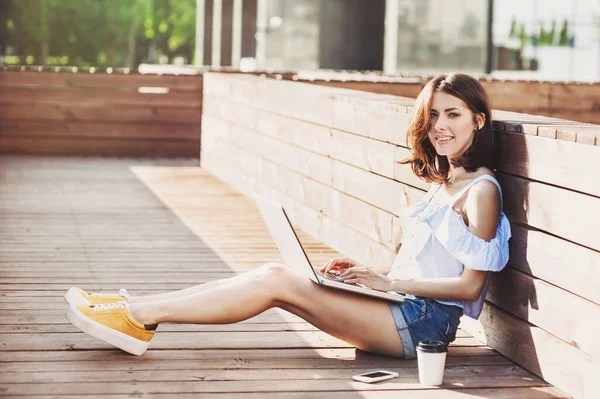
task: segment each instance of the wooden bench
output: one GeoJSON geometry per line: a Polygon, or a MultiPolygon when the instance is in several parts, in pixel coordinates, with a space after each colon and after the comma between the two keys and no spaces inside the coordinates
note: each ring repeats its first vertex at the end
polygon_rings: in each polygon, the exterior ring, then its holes
{"type": "Polygon", "coordinates": [[[197,76],[184,76],[130,73],[121,71],[92,73],[75,69],[56,72],[50,67],[39,71],[6,69],[0,72],[0,154],[18,154],[132,157],[198,157],[199,151],[202,87],[202,78],[197,76]]]}
{"type": "MultiPolygon", "coordinates": [[[[560,82],[537,80],[511,80],[497,79],[487,75],[482,75],[479,80],[493,100],[492,104],[494,108],[522,113],[574,120],[582,122],[595,123],[600,123],[600,115],[597,110],[600,99],[600,82],[560,82]]],[[[395,76],[387,76],[374,72],[368,73],[329,71],[299,71],[295,74],[281,73],[283,78],[320,85],[346,88],[384,94],[388,94],[413,98],[417,96],[420,91],[433,76],[405,74],[401,77],[395,76]]]]}
{"type": "MultiPolygon", "coordinates": [[[[294,223],[325,244],[362,263],[372,265],[390,265],[402,240],[397,214],[401,209],[420,200],[428,186],[413,176],[409,168],[396,162],[408,154],[405,134],[412,110],[413,99],[243,75],[209,73],[204,75],[201,166],[245,193],[259,192],[277,199],[287,208],[294,223]]],[[[600,240],[596,227],[600,225],[599,126],[510,112],[494,111],[494,128],[501,142],[497,175],[504,189],[505,210],[512,224],[511,259],[507,268],[493,278],[485,307],[479,323],[464,317],[462,327],[520,365],[576,398],[600,398],[597,379],[600,375],[600,341],[595,336],[600,329],[600,240]]]]}

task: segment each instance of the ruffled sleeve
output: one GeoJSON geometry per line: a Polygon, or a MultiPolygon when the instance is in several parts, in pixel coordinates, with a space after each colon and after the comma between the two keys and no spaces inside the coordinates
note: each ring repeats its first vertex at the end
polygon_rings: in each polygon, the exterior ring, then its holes
{"type": "Polygon", "coordinates": [[[434,234],[439,241],[448,251],[452,255],[464,265],[475,270],[499,272],[508,264],[509,253],[508,241],[511,236],[510,223],[502,211],[495,238],[488,242],[478,237],[471,233],[460,215],[454,211],[451,207],[448,207],[441,222],[435,230],[434,234]]]}

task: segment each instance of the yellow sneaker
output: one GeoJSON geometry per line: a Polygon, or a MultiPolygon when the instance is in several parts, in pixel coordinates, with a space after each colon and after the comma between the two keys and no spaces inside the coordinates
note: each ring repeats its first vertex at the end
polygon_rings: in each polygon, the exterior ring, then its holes
{"type": "Polygon", "coordinates": [[[65,293],[64,297],[65,301],[70,304],[79,304],[92,305],[110,303],[115,303],[123,301],[129,301],[130,296],[125,289],[121,289],[116,293],[89,293],[77,287],[72,287],[65,293]]]}
{"type": "Polygon", "coordinates": [[[146,351],[158,325],[145,325],[138,322],[131,317],[126,301],[108,304],[90,305],[77,304],[79,305],[70,305],[67,315],[68,320],[76,327],[87,334],[110,344],[134,355],[141,355],[146,351]]]}

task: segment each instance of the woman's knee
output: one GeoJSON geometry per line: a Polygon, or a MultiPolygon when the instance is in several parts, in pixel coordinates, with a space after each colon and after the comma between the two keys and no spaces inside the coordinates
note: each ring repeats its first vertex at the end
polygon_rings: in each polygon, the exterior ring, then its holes
{"type": "Polygon", "coordinates": [[[288,267],[283,264],[275,262],[271,262],[262,265],[259,270],[259,273],[257,273],[256,278],[262,281],[270,284],[281,285],[286,283],[291,277],[293,273],[288,267]]]}
{"type": "Polygon", "coordinates": [[[274,300],[280,303],[287,303],[290,299],[290,297],[296,297],[303,281],[302,276],[285,265],[280,263],[273,262],[271,263],[266,263],[259,268],[259,272],[254,276],[256,284],[260,284],[261,285],[272,294],[274,300]]]}

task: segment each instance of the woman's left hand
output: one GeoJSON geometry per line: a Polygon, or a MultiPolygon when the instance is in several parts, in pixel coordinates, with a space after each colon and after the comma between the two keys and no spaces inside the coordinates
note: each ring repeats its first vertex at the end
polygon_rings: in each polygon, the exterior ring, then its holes
{"type": "Polygon", "coordinates": [[[364,267],[351,267],[342,272],[338,278],[346,283],[363,285],[376,290],[385,291],[391,291],[391,280],[386,276],[364,267]]]}

